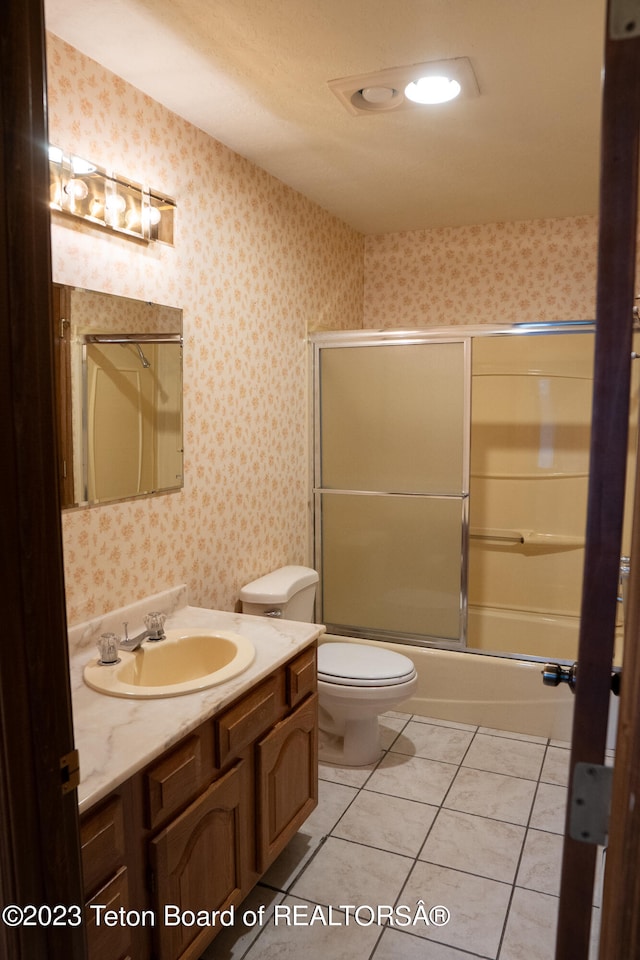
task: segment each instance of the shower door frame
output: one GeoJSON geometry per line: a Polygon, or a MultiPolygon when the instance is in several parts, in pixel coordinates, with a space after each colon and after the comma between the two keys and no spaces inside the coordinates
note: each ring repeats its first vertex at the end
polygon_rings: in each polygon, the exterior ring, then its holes
{"type": "MultiPolygon", "coordinates": [[[[465,412],[464,432],[464,481],[461,553],[460,629],[458,641],[435,636],[413,635],[366,628],[359,629],[332,624],[327,625],[336,633],[348,629],[348,635],[362,639],[379,640],[447,650],[462,651],[472,654],[544,662],[550,658],[518,652],[467,647],[468,581],[471,501],[470,496],[472,394],[472,341],[477,338],[509,336],[572,335],[596,334],[594,320],[582,319],[566,321],[552,321],[488,325],[475,325],[402,330],[337,331],[312,334],[309,339],[312,350],[312,411],[313,433],[312,437],[313,547],[314,564],[321,577],[317,598],[317,619],[324,623],[322,580],[323,549],[322,538],[322,497],[328,493],[342,494],[355,492],[321,487],[321,453],[320,354],[323,349],[391,345],[408,345],[450,342],[463,343],[465,352],[464,369],[465,412]]],[[[559,662],[569,664],[576,658],[552,657],[559,662]]],[[[395,496],[399,495],[381,491],[369,491],[368,494],[395,496]]]]}
{"type": "MultiPolygon", "coordinates": [[[[387,497],[412,497],[460,500],[461,518],[460,588],[458,626],[458,636],[455,640],[434,636],[348,626],[348,635],[359,638],[394,642],[423,647],[436,647],[440,649],[466,650],[468,545],[469,527],[470,442],[471,416],[471,336],[469,327],[463,333],[459,327],[442,327],[437,330],[390,330],[340,331],[328,333],[317,333],[310,336],[312,351],[312,390],[313,406],[312,457],[313,515],[314,529],[313,544],[314,564],[320,575],[316,617],[324,623],[322,507],[322,497],[333,494],[387,497]],[[457,495],[422,494],[387,491],[359,491],[323,487],[321,471],[321,372],[320,355],[323,349],[391,346],[415,346],[430,343],[460,343],[463,350],[463,419],[462,492],[457,495]]],[[[328,624],[337,631],[344,628],[339,624],[328,624]]]]}

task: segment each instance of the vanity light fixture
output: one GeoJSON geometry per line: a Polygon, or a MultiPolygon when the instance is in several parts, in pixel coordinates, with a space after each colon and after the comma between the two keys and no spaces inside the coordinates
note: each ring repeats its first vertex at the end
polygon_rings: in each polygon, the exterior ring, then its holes
{"type": "Polygon", "coordinates": [[[49,146],[50,206],[54,210],[80,218],[88,222],[146,242],[157,241],[173,244],[174,221],[176,202],[157,191],[136,183],[118,174],[112,173],[78,156],[65,154],[59,147],[49,146]]]}

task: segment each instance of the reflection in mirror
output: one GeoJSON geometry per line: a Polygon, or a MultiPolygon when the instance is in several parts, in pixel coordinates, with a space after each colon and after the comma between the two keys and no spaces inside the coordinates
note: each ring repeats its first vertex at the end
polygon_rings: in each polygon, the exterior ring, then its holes
{"type": "Polygon", "coordinates": [[[60,459],[60,482],[63,507],[106,502],[182,488],[182,312],[178,309],[86,290],[54,285],[54,308],[60,459]]]}

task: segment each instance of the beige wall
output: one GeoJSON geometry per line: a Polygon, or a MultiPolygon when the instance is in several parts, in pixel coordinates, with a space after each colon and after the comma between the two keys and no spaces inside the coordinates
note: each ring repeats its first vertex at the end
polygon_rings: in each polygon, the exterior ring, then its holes
{"type": "Polygon", "coordinates": [[[178,583],[187,583],[192,603],[226,609],[233,607],[239,585],[279,565],[308,560],[308,477],[306,331],[315,328],[357,327],[361,325],[363,238],[320,208],[52,36],[48,46],[50,140],[54,144],[169,194],[178,201],[175,246],[146,246],[54,215],[52,234],[53,280],[181,307],[184,311],[185,485],[182,493],[63,513],[63,527],[68,620],[72,624],[178,583]]]}
{"type": "Polygon", "coordinates": [[[395,328],[466,324],[486,324],[585,319],[593,319],[595,311],[597,237],[596,218],[577,218],[477,225],[371,236],[365,240],[364,328],[395,328]]]}
{"type": "Polygon", "coordinates": [[[580,319],[594,316],[597,233],[595,218],[480,225],[364,237],[55,37],[48,38],[50,141],[175,197],[178,207],[174,247],[147,246],[54,216],[52,242],[54,280],[180,307],[184,310],[185,360],[185,487],[182,493],[63,513],[68,620],[71,624],[185,581],[193,603],[231,609],[240,584],[283,563],[308,561],[308,476],[306,332],[317,330],[580,319]]]}

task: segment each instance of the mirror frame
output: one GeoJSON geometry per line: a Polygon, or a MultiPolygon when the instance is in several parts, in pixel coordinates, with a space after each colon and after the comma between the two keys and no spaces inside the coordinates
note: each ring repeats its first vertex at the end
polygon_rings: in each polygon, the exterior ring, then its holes
{"type": "Polygon", "coordinates": [[[58,472],[60,507],[66,510],[123,501],[173,492],[182,489],[185,480],[182,472],[174,485],[155,488],[110,499],[88,500],[85,477],[77,481],[78,450],[74,448],[74,438],[83,445],[81,461],[86,461],[86,429],[83,393],[85,388],[73,366],[79,367],[88,343],[175,343],[180,349],[180,451],[183,455],[184,432],[182,398],[183,382],[183,363],[182,309],[64,284],[52,283],[52,317],[54,328],[55,409],[57,426],[58,472]],[[78,312],[78,295],[94,298],[99,306],[104,300],[108,322],[103,315],[95,324],[78,312]],[[114,316],[119,303],[128,318],[124,321],[114,316]],[[139,329],[131,330],[132,324],[139,329]],[[77,496],[81,488],[82,497],[77,496]]]}

